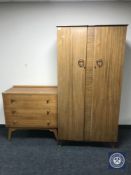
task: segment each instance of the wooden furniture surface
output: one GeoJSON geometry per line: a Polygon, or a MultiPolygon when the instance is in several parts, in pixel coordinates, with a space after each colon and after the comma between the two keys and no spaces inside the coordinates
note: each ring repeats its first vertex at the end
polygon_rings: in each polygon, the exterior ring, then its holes
{"type": "Polygon", "coordinates": [[[59,140],[91,141],[113,142],[117,142],[118,129],[118,125],[120,102],[121,82],[123,62],[125,47],[126,33],[127,25],[106,25],[102,26],[98,25],[99,26],[60,26],[56,29],[58,29],[58,136],[59,140]]]}
{"type": "Polygon", "coordinates": [[[63,136],[66,138],[68,137],[69,139],[73,138],[78,139],[83,139],[84,116],[84,92],[85,82],[83,81],[85,77],[85,70],[78,67],[78,59],[82,57],[84,59],[86,59],[86,28],[72,28],[72,36],[71,35],[71,30],[67,28],[63,28],[63,29],[59,34],[59,39],[60,37],[61,39],[64,34],[66,36],[65,40],[64,45],[61,44],[57,47],[59,47],[59,56],[58,65],[62,65],[58,67],[59,71],[58,77],[59,81],[58,89],[59,89],[58,93],[59,109],[59,121],[60,122],[59,126],[60,134],[59,132],[59,137],[63,136]],[[68,132],[66,132],[68,127],[68,132]],[[70,37],[72,37],[71,41],[70,37]],[[73,127],[73,131],[72,133],[72,129],[73,127]],[[73,64],[73,69],[72,67],[73,64]]]}
{"type": "Polygon", "coordinates": [[[15,86],[10,89],[4,92],[3,95],[4,109],[5,115],[6,125],[9,129],[9,135],[12,130],[28,128],[29,129],[49,129],[53,131],[57,137],[57,88],[52,86],[53,87],[43,86],[15,86]]]}

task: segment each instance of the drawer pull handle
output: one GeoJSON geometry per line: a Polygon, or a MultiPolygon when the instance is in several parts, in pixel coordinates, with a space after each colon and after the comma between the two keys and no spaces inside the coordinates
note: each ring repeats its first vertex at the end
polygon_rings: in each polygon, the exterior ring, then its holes
{"type": "Polygon", "coordinates": [[[46,100],[47,103],[49,103],[49,100],[46,100]]]}
{"type": "Polygon", "coordinates": [[[13,99],[10,100],[12,104],[13,103],[16,101],[13,99]]]}
{"type": "Polygon", "coordinates": [[[47,123],[48,127],[50,125],[50,121],[48,121],[47,123]]]}
{"type": "Polygon", "coordinates": [[[18,123],[15,121],[13,121],[14,126],[16,124],[18,123]]]}
{"type": "Polygon", "coordinates": [[[47,115],[49,115],[49,113],[51,112],[47,111],[47,115]]]}
{"type": "Polygon", "coordinates": [[[17,111],[12,111],[12,114],[15,114],[16,112],[17,111]]]}

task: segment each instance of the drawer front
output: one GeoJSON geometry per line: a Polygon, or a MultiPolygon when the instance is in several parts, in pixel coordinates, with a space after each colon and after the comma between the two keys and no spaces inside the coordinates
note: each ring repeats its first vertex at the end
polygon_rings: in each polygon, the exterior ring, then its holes
{"type": "Polygon", "coordinates": [[[44,117],[48,118],[50,116],[56,116],[57,114],[57,110],[56,108],[50,109],[38,109],[40,110],[36,109],[29,109],[13,108],[5,108],[5,113],[8,118],[16,117],[21,118],[34,118],[32,117],[36,118],[40,118],[44,117]]]}
{"type": "Polygon", "coordinates": [[[57,96],[55,95],[18,95],[6,94],[3,96],[4,104],[4,108],[6,121],[6,125],[9,127],[27,127],[34,128],[57,128],[57,96]]]}
{"type": "Polygon", "coordinates": [[[4,95],[4,102],[5,108],[20,108],[29,109],[29,108],[33,109],[44,108],[44,107],[48,109],[55,108],[57,107],[57,96],[55,95],[20,95],[14,94],[16,95],[10,94],[6,94],[8,95],[4,95]]]}
{"type": "Polygon", "coordinates": [[[24,118],[19,119],[16,117],[11,117],[13,118],[8,118],[7,123],[6,121],[6,126],[9,127],[21,127],[25,128],[25,127],[29,128],[27,127],[34,128],[57,128],[57,122],[56,118],[52,117],[51,119],[51,117],[46,119],[47,118],[42,119],[41,117],[41,119],[39,118],[35,119],[37,118],[33,119],[35,118],[30,119],[28,118],[24,119],[24,118]]]}

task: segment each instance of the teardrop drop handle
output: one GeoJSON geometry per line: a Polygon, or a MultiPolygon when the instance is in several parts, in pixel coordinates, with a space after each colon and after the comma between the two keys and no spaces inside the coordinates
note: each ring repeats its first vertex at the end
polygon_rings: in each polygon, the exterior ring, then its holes
{"type": "Polygon", "coordinates": [[[103,66],[103,60],[102,59],[98,59],[97,61],[96,59],[96,63],[99,68],[103,66]]]}
{"type": "Polygon", "coordinates": [[[79,67],[81,68],[85,68],[85,63],[84,59],[79,59],[78,62],[79,67]]]}

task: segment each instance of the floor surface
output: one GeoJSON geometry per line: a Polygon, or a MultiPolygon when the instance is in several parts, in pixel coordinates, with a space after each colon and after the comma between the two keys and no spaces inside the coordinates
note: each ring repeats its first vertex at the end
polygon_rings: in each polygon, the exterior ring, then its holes
{"type": "Polygon", "coordinates": [[[67,143],[62,146],[57,144],[52,133],[44,131],[16,131],[13,135],[12,141],[7,141],[7,129],[3,127],[0,127],[0,175],[122,175],[131,175],[131,129],[119,129],[119,140],[120,140],[118,148],[112,148],[107,145],[83,143],[67,143]],[[124,152],[126,155],[126,163],[124,169],[109,169],[108,156],[109,152],[124,152]]]}

